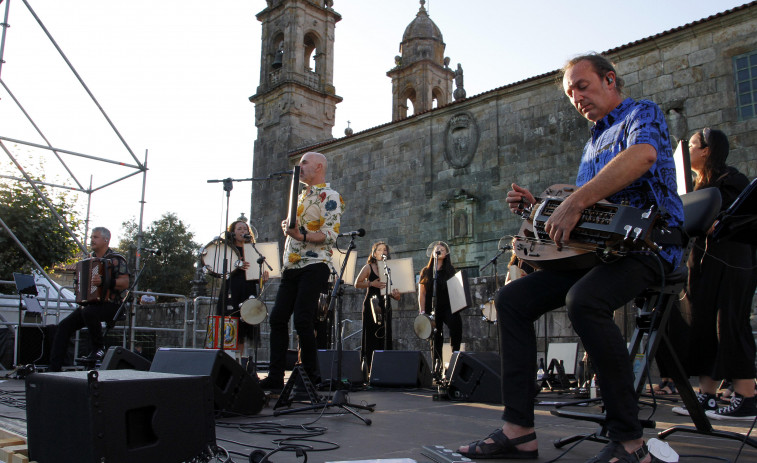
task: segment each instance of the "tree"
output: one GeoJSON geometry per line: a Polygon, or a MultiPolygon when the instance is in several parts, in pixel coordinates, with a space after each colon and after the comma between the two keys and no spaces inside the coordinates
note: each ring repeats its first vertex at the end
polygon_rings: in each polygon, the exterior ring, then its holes
{"type": "MultiPolygon", "coordinates": [[[[73,261],[80,250],[74,240],[35,191],[27,183],[10,180],[0,180],[0,217],[39,264],[46,270],[59,263],[73,261]]],[[[32,263],[22,251],[5,229],[0,226],[0,279],[12,280],[12,272],[28,273],[34,268],[32,263]]],[[[76,233],[80,233],[82,222],[75,209],[77,204],[70,198],[71,193],[61,192],[54,196],[49,195],[50,190],[40,184],[40,189],[59,215],[65,220],[68,227],[76,233]]]]}
{"type": "MultiPolygon", "coordinates": [[[[194,235],[180,219],[173,213],[168,212],[152,223],[143,231],[142,242],[142,248],[156,248],[161,250],[161,256],[152,256],[143,251],[140,264],[144,264],[144,269],[139,281],[138,288],[142,290],[150,289],[155,292],[188,295],[190,291],[195,270],[194,266],[201,246],[193,240],[194,235]]],[[[123,223],[124,237],[120,241],[117,249],[126,256],[133,265],[138,233],[138,224],[132,219],[123,223]]]]}

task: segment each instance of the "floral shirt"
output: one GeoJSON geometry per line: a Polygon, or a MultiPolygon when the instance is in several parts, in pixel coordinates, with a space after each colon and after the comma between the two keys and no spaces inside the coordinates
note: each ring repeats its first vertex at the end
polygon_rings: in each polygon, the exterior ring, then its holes
{"type": "Polygon", "coordinates": [[[284,270],[289,269],[302,268],[308,265],[321,262],[331,263],[332,248],[340,232],[340,220],[345,208],[345,204],[340,194],[331,188],[327,182],[310,187],[310,194],[305,190],[300,194],[297,211],[297,221],[308,233],[315,232],[325,233],[327,239],[322,243],[314,243],[298,241],[290,236],[286,239],[283,258],[284,262],[284,270]]]}

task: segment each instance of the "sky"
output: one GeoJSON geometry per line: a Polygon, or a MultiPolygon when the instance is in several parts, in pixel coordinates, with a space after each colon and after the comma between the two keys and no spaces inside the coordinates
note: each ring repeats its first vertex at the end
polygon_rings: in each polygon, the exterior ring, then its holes
{"type": "MultiPolygon", "coordinates": [[[[103,186],[125,176],[131,177],[100,189],[91,195],[90,226],[107,226],[113,233],[112,245],[119,243],[123,221],[140,217],[144,176],[132,167],[146,159],[148,170],[144,178],[144,228],[167,212],[175,213],[189,228],[201,246],[208,243],[223,230],[227,214],[230,222],[244,212],[249,217],[251,181],[237,181],[227,198],[221,184],[207,181],[227,178],[248,179],[252,176],[253,145],[257,132],[254,123],[254,105],[248,101],[259,83],[261,24],[254,16],[265,8],[266,0],[133,0],[126,2],[95,0],[26,0],[52,36],[120,134],[116,134],[21,0],[0,2],[0,16],[10,6],[0,77],[53,147],[112,161],[98,162],[84,157],[60,155],[81,186],[103,186]]],[[[683,0],[581,3],[552,0],[521,2],[506,0],[427,0],[425,7],[443,35],[452,68],[463,65],[467,97],[560,68],[567,58],[590,51],[602,52],[686,24],[746,3],[742,1],[683,0]]],[[[385,74],[391,69],[404,31],[421,6],[417,0],[335,0],[333,7],[342,17],[335,30],[334,86],[343,100],[337,107],[333,136],[342,137],[348,121],[356,133],[391,121],[391,80],[385,74]]],[[[5,140],[4,144],[27,172],[37,174],[43,170],[49,183],[76,185],[52,152],[5,140]]],[[[39,144],[45,143],[4,88],[0,88],[0,137],[39,144]]],[[[6,175],[20,176],[5,152],[0,152],[0,167],[6,175]]],[[[87,209],[87,194],[78,194],[77,204],[84,215],[87,209]]],[[[342,224],[351,230],[360,224],[342,224]]]]}

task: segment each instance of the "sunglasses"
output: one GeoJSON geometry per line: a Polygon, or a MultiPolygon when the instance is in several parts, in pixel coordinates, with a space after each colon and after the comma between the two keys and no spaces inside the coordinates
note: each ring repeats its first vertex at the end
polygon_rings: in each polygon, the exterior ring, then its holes
{"type": "Polygon", "coordinates": [[[708,126],[707,128],[705,128],[701,131],[702,137],[702,148],[708,147],[710,144],[710,138],[711,130],[708,126]]]}

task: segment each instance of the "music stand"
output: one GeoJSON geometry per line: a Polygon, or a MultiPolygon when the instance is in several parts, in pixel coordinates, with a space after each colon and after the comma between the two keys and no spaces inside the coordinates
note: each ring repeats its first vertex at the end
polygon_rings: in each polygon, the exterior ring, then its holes
{"type": "Polygon", "coordinates": [[[21,332],[24,306],[31,312],[42,312],[41,307],[37,299],[38,293],[35,280],[33,276],[14,272],[13,276],[17,292],[19,296],[19,318],[16,336],[14,359],[14,365],[18,366],[20,347],[21,332]]]}
{"type": "Polygon", "coordinates": [[[712,236],[716,241],[725,238],[730,240],[748,244],[757,245],[757,178],[752,180],[749,184],[726,210],[722,212],[713,229],[712,236]]]}

